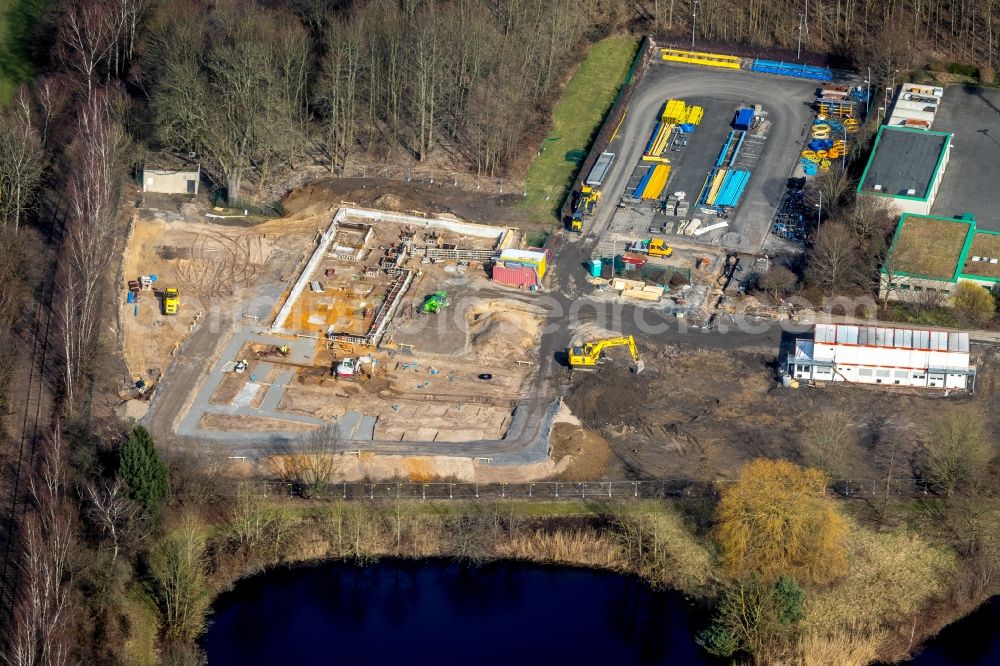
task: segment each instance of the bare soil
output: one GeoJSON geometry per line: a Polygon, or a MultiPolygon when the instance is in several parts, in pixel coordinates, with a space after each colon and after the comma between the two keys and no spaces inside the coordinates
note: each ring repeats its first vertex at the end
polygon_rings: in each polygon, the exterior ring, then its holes
{"type": "Polygon", "coordinates": [[[337,207],[343,202],[349,202],[361,207],[386,209],[400,212],[417,211],[425,213],[449,213],[467,221],[499,225],[515,226],[522,229],[541,228],[537,223],[532,224],[525,208],[519,205],[523,198],[522,193],[494,194],[458,189],[448,184],[433,184],[369,178],[328,178],[310,184],[291,193],[282,203],[285,213],[294,213],[306,206],[324,205],[337,207]]]}
{"type": "Polygon", "coordinates": [[[552,480],[569,481],[592,481],[606,479],[611,455],[611,450],[608,441],[596,432],[568,423],[555,423],[550,438],[553,462],[561,463],[566,460],[565,470],[554,476],[552,480]]]}
{"type": "Polygon", "coordinates": [[[774,357],[754,354],[642,348],[647,370],[638,376],[630,373],[626,364],[609,364],[592,373],[577,374],[564,402],[586,427],[609,439],[613,456],[608,472],[608,478],[693,478],[706,481],[732,477],[743,463],[756,457],[783,458],[804,462],[801,445],[803,431],[812,414],[830,410],[855,427],[858,443],[847,455],[846,466],[851,479],[867,480],[885,477],[894,446],[893,477],[910,478],[916,477],[916,453],[933,415],[946,406],[961,402],[980,405],[992,417],[1000,400],[993,389],[1000,377],[1000,364],[991,356],[980,361],[977,394],[945,396],[942,392],[837,384],[783,388],[777,380],[774,357]]]}

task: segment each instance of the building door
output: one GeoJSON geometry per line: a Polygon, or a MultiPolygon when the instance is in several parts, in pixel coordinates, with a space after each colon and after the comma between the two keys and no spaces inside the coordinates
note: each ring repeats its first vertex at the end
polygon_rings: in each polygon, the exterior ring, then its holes
{"type": "Polygon", "coordinates": [[[187,194],[196,194],[196,181],[192,179],[187,179],[187,194]]]}

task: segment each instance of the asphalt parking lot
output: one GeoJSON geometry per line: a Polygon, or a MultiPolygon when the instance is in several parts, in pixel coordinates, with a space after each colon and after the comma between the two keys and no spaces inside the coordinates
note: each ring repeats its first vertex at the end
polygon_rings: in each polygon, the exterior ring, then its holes
{"type": "Polygon", "coordinates": [[[978,228],[1000,231],[1000,208],[996,204],[995,193],[1000,176],[1000,90],[954,84],[946,89],[933,129],[953,133],[952,149],[942,182],[932,210],[933,214],[948,217],[956,216],[968,211],[974,214],[978,228]]]}
{"type": "MultiPolygon", "coordinates": [[[[609,203],[618,201],[667,99],[676,98],[705,107],[705,117],[682,154],[671,153],[673,171],[666,192],[687,191],[689,201],[697,196],[729,130],[736,108],[761,104],[772,124],[770,134],[740,205],[730,218],[727,233],[713,232],[701,238],[707,241],[714,239],[727,247],[747,252],[759,252],[767,237],[774,212],[781,199],[813,116],[810,106],[815,96],[816,83],[740,70],[724,70],[653,61],[636,91],[616,140],[609,149],[618,154],[618,160],[604,187],[604,200],[609,203]]],[[[608,225],[612,206],[604,206],[591,233],[601,233],[608,225]]],[[[698,216],[697,209],[692,206],[690,217],[698,216]]]]}

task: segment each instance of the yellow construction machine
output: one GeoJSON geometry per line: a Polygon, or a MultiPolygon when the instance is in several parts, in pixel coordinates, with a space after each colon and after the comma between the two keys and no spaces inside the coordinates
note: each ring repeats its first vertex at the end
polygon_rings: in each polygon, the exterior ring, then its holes
{"type": "Polygon", "coordinates": [[[580,191],[577,195],[569,227],[571,231],[582,232],[584,217],[592,215],[601,197],[601,192],[587,185],[583,185],[580,191]]]}
{"type": "Polygon", "coordinates": [[[622,336],[603,339],[595,342],[586,343],[581,346],[574,346],[567,349],[569,364],[572,369],[592,369],[606,360],[605,351],[610,348],[620,346],[627,346],[634,362],[633,371],[637,374],[643,371],[644,365],[640,358],[633,336],[622,336]]]}
{"type": "Polygon", "coordinates": [[[165,315],[172,315],[177,314],[180,304],[180,297],[178,289],[170,287],[165,289],[163,297],[163,307],[165,315]]]}

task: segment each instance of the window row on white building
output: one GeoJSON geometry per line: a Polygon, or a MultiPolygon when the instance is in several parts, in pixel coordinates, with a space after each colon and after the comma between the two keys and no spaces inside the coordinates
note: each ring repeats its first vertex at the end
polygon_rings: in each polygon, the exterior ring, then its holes
{"type": "Polygon", "coordinates": [[[797,379],[836,381],[967,390],[971,388],[976,369],[970,365],[969,337],[967,332],[957,332],[831,324],[817,324],[812,339],[797,339],[794,350],[787,360],[789,375],[797,379]]]}

